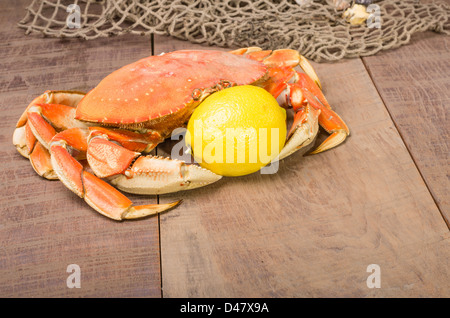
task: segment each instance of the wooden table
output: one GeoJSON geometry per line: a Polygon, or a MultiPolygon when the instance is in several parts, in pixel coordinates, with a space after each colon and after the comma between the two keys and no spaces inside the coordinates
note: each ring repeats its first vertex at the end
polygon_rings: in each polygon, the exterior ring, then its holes
{"type": "MultiPolygon", "coordinates": [[[[450,242],[449,163],[450,39],[432,32],[414,36],[409,45],[370,57],[323,64],[314,63],[329,101],[351,128],[351,137],[337,149],[313,156],[294,155],[281,162],[279,172],[273,175],[254,174],[237,178],[225,178],[209,187],[168,195],[142,197],[130,195],[137,204],[185,199],[182,205],[168,213],[138,221],[119,223],[102,217],[59,182],[46,181],[35,174],[28,161],[18,154],[11,142],[16,121],[29,101],[47,89],[90,90],[105,76],[119,67],[146,56],[174,50],[202,47],[167,37],[124,36],[85,41],[76,39],[66,40],[28,36],[15,25],[23,16],[25,3],[2,1],[0,44],[0,113],[0,165],[1,169],[0,214],[0,297],[450,297],[450,242]],[[81,288],[67,288],[69,264],[78,264],[81,270],[81,288]],[[380,265],[381,288],[368,288],[369,264],[380,265]]],[[[158,147],[158,154],[168,153],[167,144],[158,147]]]]}

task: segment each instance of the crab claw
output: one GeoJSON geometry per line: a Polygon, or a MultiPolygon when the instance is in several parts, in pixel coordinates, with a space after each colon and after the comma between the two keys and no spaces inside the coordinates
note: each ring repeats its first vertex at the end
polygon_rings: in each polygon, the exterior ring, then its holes
{"type": "Polygon", "coordinates": [[[288,139],[284,147],[281,151],[278,157],[280,160],[290,155],[300,149],[304,149],[313,142],[317,134],[319,128],[318,119],[321,111],[310,106],[311,105],[307,105],[301,109],[295,114],[293,123],[291,128],[288,134],[288,139]]]}
{"type": "Polygon", "coordinates": [[[37,97],[29,104],[17,123],[13,136],[13,143],[20,154],[26,158],[29,158],[34,169],[40,176],[51,180],[58,179],[52,168],[50,161],[49,142],[56,133],[53,125],[60,130],[66,129],[72,125],[76,126],[80,125],[73,120],[75,107],[84,95],[84,93],[76,91],[48,91],[37,97]]]}
{"type": "Polygon", "coordinates": [[[138,152],[126,148],[124,142],[129,142],[131,135],[124,135],[119,138],[106,131],[99,131],[97,128],[92,127],[87,150],[87,160],[95,175],[101,178],[108,178],[108,181],[119,189],[129,193],[142,194],[159,194],[168,193],[197,188],[204,186],[219,180],[222,177],[208,170],[195,165],[188,165],[179,160],[149,155],[143,156],[138,152]],[[103,132],[106,134],[101,134],[98,132],[103,132]]]}
{"type": "Polygon", "coordinates": [[[179,160],[153,156],[141,156],[135,161],[131,167],[122,174],[112,177],[109,181],[118,188],[123,191],[138,194],[162,194],[198,188],[216,182],[223,177],[196,165],[189,165],[179,160]]]}
{"type": "Polygon", "coordinates": [[[309,104],[316,109],[321,111],[319,118],[319,122],[322,127],[331,135],[324,141],[313,151],[309,154],[316,154],[330,149],[335,147],[345,141],[347,137],[350,133],[348,128],[344,122],[337,113],[336,113],[330,108],[326,107],[312,94],[308,91],[304,89],[303,93],[309,104]]]}
{"type": "Polygon", "coordinates": [[[289,93],[289,101],[295,111],[303,108],[307,103],[316,110],[320,110],[319,121],[320,126],[328,132],[331,135],[324,141],[313,151],[308,154],[317,154],[335,147],[345,141],[350,132],[347,126],[340,116],[330,108],[331,107],[320,89],[312,79],[307,74],[297,72],[295,82],[287,85],[289,93]]]}

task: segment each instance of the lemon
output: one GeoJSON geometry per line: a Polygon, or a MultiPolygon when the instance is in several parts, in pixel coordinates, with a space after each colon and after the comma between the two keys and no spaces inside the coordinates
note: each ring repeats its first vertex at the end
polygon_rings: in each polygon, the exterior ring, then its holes
{"type": "Polygon", "coordinates": [[[284,146],[286,135],[286,111],[279,106],[275,98],[263,88],[249,85],[231,87],[212,94],[203,101],[194,111],[187,125],[186,143],[191,149],[195,160],[203,167],[217,174],[225,176],[240,176],[256,172],[269,163],[276,157],[284,146]]]}

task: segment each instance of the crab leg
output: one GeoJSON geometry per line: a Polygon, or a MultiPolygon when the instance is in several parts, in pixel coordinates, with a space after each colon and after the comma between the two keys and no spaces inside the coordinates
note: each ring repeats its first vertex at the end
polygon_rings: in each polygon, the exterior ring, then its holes
{"type": "MultiPolygon", "coordinates": [[[[37,106],[37,110],[45,104],[60,104],[61,106],[72,107],[76,106],[85,94],[81,92],[75,91],[52,91],[48,90],[41,95],[37,97],[28,105],[16,124],[16,128],[13,135],[13,143],[20,154],[28,159],[31,151],[29,147],[27,147],[26,136],[26,128],[28,120],[28,113],[30,109],[37,106]]],[[[68,114],[64,114],[60,117],[73,118],[69,116],[65,117],[68,114]]],[[[32,142],[27,146],[34,145],[34,142],[32,142]]],[[[48,112],[47,115],[52,113],[53,112],[48,112]]]]}
{"type": "Polygon", "coordinates": [[[54,172],[50,160],[50,154],[48,150],[38,141],[32,132],[29,123],[26,123],[24,127],[25,131],[25,137],[26,151],[27,151],[26,155],[29,159],[33,168],[37,174],[47,179],[52,180],[57,180],[58,178],[54,172]]]}
{"type": "Polygon", "coordinates": [[[30,161],[33,168],[37,174],[47,179],[52,180],[57,180],[58,178],[54,172],[53,168],[51,164],[51,159],[49,151],[41,144],[38,141],[30,155],[30,161]]]}
{"type": "Polygon", "coordinates": [[[27,114],[29,109],[37,104],[61,104],[73,107],[77,105],[80,100],[84,97],[85,93],[76,91],[54,91],[48,90],[41,95],[37,97],[30,103],[22,114],[17,123],[15,127],[19,128],[25,125],[27,121],[27,114]]]}
{"type": "Polygon", "coordinates": [[[109,184],[84,169],[83,165],[72,156],[72,153],[83,152],[87,147],[86,141],[88,136],[88,131],[80,128],[73,128],[64,131],[58,134],[51,140],[50,145],[51,161],[54,171],[65,186],[82,198],[94,209],[101,214],[115,220],[119,220],[140,218],[160,213],[174,207],[180,203],[180,201],[167,204],[153,204],[137,206],[133,206],[132,202],[125,196],[109,184]]]}
{"type": "Polygon", "coordinates": [[[248,48],[240,49],[233,51],[229,52],[236,55],[242,55],[248,58],[259,61],[266,65],[269,69],[276,67],[286,67],[292,69],[298,66],[314,81],[316,85],[320,88],[322,87],[319,79],[317,75],[309,61],[297,51],[289,49],[271,50],[263,50],[258,47],[252,47],[248,48]]]}

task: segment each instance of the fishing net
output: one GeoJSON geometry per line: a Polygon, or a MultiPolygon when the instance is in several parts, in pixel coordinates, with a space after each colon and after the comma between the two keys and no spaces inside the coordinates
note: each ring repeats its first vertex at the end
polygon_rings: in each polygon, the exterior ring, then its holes
{"type": "Polygon", "coordinates": [[[281,48],[291,48],[299,51],[308,58],[317,62],[372,55],[379,51],[398,47],[408,43],[414,33],[430,30],[448,35],[450,31],[450,3],[441,1],[395,0],[376,1],[372,6],[369,19],[360,25],[351,25],[342,16],[342,11],[338,11],[331,1],[295,0],[163,0],[73,0],[69,1],[57,0],[33,0],[26,10],[26,16],[18,25],[26,30],[26,34],[39,32],[47,36],[58,37],[77,37],[86,39],[127,34],[154,35],[166,35],[196,43],[229,48],[256,46],[266,49],[281,48]]]}

